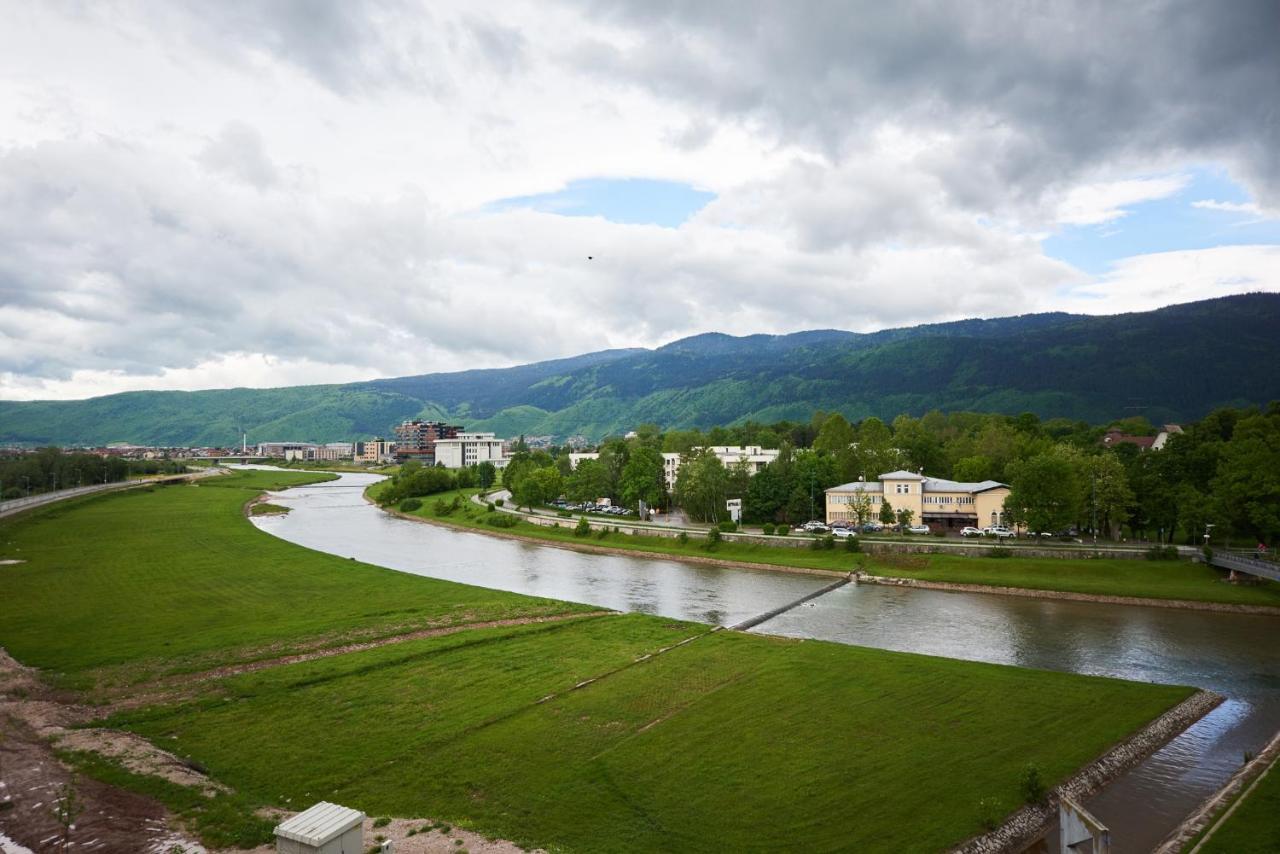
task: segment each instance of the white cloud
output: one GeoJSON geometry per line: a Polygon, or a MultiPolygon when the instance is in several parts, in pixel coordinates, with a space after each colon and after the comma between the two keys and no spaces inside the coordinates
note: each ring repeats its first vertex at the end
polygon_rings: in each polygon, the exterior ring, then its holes
{"type": "MultiPolygon", "coordinates": [[[[1000,27],[959,3],[907,27],[886,7],[833,15],[766,4],[725,14],[711,7],[657,9],[515,1],[489,13],[460,3],[138,3],[20,4],[0,31],[0,397],[72,396],[121,389],[319,382],[510,364],[617,346],[651,346],[697,331],[780,332],[830,325],[854,330],[1082,305],[1163,305],[1155,272],[1195,282],[1172,294],[1218,294],[1268,281],[1266,252],[1237,259],[1237,271],[1212,284],[1179,268],[1196,258],[1127,262],[1102,283],[1042,254],[1038,236],[1057,225],[1116,222],[1131,206],[1181,192],[1188,164],[1216,157],[1265,186],[1275,151],[1232,141],[1265,136],[1234,100],[1205,108],[1204,86],[1172,86],[1162,71],[1170,54],[1194,69],[1198,47],[1174,44],[1203,31],[1220,43],[1242,16],[1183,10],[1146,54],[1134,56],[1125,34],[1142,30],[1143,14],[1099,6],[1079,13],[1110,36],[1097,44],[1071,38],[1073,13],[1008,17],[1000,27]],[[643,177],[690,182],[718,198],[679,229],[619,225],[596,218],[484,209],[494,199],[550,192],[583,177],[643,177]],[[1204,110],[1212,133],[1199,140],[1174,118],[1204,110]],[[1082,84],[1080,75],[1099,51],[1112,62],[1082,84]]],[[[1242,76],[1262,80],[1277,65],[1270,45],[1230,39],[1242,76]]]]}
{"type": "Polygon", "coordinates": [[[1280,292],[1280,246],[1260,245],[1243,245],[1147,254],[1124,259],[1098,281],[1072,289],[1065,297],[1066,309],[1085,313],[1104,314],[1147,310],[1157,307],[1248,292],[1280,292]]]}

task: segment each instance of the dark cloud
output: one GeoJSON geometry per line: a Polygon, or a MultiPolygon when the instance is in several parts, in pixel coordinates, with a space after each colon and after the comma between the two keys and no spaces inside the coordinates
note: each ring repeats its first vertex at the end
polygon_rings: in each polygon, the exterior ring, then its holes
{"type": "Polygon", "coordinates": [[[1128,159],[1150,161],[1161,154],[1230,160],[1271,207],[1280,199],[1280,48],[1280,4],[1270,0],[1211,3],[1177,0],[1136,4],[1103,2],[1007,4],[964,2],[849,3],[718,0],[695,3],[604,0],[585,4],[591,18],[606,20],[629,33],[625,49],[593,41],[581,43],[575,58],[582,70],[614,77],[787,140],[818,146],[835,160],[858,148],[862,137],[888,122],[916,131],[953,135],[962,142],[935,155],[935,168],[955,185],[956,196],[989,202],[965,177],[974,169],[1000,184],[999,194],[1020,190],[1031,195],[1106,162],[1128,159]]]}

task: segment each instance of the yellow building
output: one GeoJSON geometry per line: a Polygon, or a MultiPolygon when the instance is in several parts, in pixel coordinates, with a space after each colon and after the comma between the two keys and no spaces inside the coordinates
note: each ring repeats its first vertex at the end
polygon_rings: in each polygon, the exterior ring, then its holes
{"type": "Polygon", "coordinates": [[[937,530],[959,529],[968,526],[981,527],[1004,524],[1004,502],[1010,491],[1007,485],[994,481],[966,483],[928,477],[908,471],[896,471],[880,475],[879,481],[857,481],[826,489],[826,519],[828,523],[839,521],[858,521],[858,506],[864,507],[864,518],[876,521],[886,500],[895,512],[904,509],[912,510],[913,524],[924,523],[937,530]]]}

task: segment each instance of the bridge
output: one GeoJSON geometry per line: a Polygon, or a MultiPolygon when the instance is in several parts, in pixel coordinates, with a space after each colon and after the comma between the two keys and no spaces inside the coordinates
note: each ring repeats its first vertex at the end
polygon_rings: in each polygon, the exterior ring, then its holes
{"type": "Polygon", "coordinates": [[[1275,581],[1280,581],[1280,563],[1245,553],[1214,550],[1212,554],[1212,558],[1208,561],[1211,565],[1228,570],[1233,573],[1242,573],[1275,581]]]}

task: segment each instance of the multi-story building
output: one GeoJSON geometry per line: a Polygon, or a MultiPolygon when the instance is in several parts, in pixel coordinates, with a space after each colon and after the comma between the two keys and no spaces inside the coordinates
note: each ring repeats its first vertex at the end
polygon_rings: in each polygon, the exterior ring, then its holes
{"type": "Polygon", "coordinates": [[[912,511],[914,522],[926,524],[937,529],[961,528],[967,526],[980,527],[1005,524],[1004,503],[1010,492],[1008,485],[994,481],[967,483],[928,477],[908,471],[896,471],[880,475],[879,481],[857,481],[826,489],[826,519],[828,523],[838,521],[857,521],[857,507],[863,500],[871,519],[876,519],[886,501],[895,512],[906,508],[912,511]]]}
{"type": "Polygon", "coordinates": [[[395,452],[396,457],[401,460],[417,459],[428,467],[436,464],[435,445],[438,440],[454,438],[464,429],[460,426],[430,421],[414,420],[406,420],[394,428],[397,437],[395,452]]]}
{"type": "MultiPolygon", "coordinates": [[[[751,475],[758,473],[764,466],[777,459],[779,450],[764,449],[758,446],[711,446],[706,449],[713,454],[727,467],[746,464],[751,475]]],[[[682,454],[671,452],[662,452],[664,480],[669,491],[674,490],[682,458],[682,454]]],[[[571,452],[569,456],[571,470],[575,468],[582,459],[599,459],[599,452],[571,452]]]]}
{"type": "Polygon", "coordinates": [[[451,438],[442,438],[435,441],[435,463],[446,468],[456,469],[488,462],[500,467],[505,465],[504,440],[497,438],[494,433],[469,433],[461,432],[451,438]]]}
{"type": "Polygon", "coordinates": [[[395,458],[395,443],[381,438],[374,439],[356,443],[355,459],[368,464],[373,464],[393,462],[395,458]]]}
{"type": "Polygon", "coordinates": [[[297,442],[264,442],[257,445],[257,454],[264,457],[294,459],[306,459],[306,453],[316,447],[315,443],[297,442]]]}

